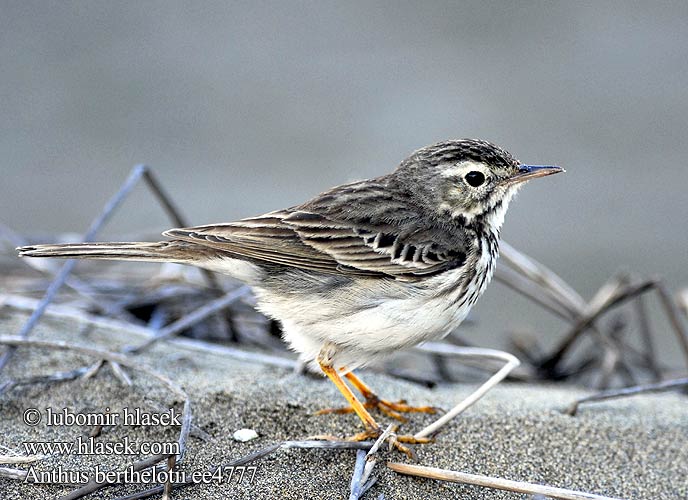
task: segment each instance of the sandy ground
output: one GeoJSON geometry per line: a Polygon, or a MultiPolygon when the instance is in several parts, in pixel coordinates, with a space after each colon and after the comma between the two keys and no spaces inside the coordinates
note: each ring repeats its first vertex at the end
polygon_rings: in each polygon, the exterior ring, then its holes
{"type": "MultiPolygon", "coordinates": [[[[583,407],[578,417],[565,416],[560,411],[584,391],[561,387],[505,384],[495,390],[448,427],[434,444],[416,447],[419,464],[540,483],[622,498],[647,499],[688,498],[688,417],[685,397],[671,394],[642,396],[583,407]]],[[[275,442],[325,433],[343,436],[360,430],[354,415],[313,416],[315,410],[343,403],[335,388],[325,380],[295,374],[289,369],[239,361],[230,357],[163,342],[139,357],[142,366],[149,366],[179,382],[192,397],[194,425],[207,434],[206,440],[191,436],[181,471],[202,471],[215,464],[226,463],[275,442]],[[231,439],[234,431],[241,428],[253,428],[260,437],[244,444],[231,439]]],[[[180,411],[180,402],[156,381],[140,373],[130,371],[134,386],[126,388],[107,367],[92,379],[17,387],[4,394],[0,402],[0,446],[24,454],[24,442],[75,442],[80,437],[87,440],[90,427],[46,425],[46,411],[81,413],[123,412],[123,408],[140,408],[145,412],[165,412],[172,406],[180,411]],[[43,419],[37,426],[25,425],[22,417],[28,408],[38,409],[43,419]]],[[[355,451],[283,450],[257,462],[254,479],[187,487],[171,495],[175,499],[274,498],[347,498],[355,459],[355,451]]],[[[526,496],[481,488],[401,476],[384,468],[382,459],[375,468],[378,481],[365,498],[406,499],[449,498],[522,498],[526,496]]],[[[84,325],[72,319],[46,317],[31,337],[58,340],[113,350],[143,341],[140,332],[84,325]]],[[[381,375],[364,372],[366,381],[386,397],[447,408],[471,391],[472,385],[452,385],[430,390],[381,375]]],[[[94,361],[71,353],[21,349],[3,375],[18,378],[72,369],[94,361]]],[[[98,463],[101,470],[121,470],[138,457],[111,453],[92,455],[56,455],[43,460],[33,470],[91,472],[98,463]]],[[[104,428],[98,442],[164,443],[176,441],[178,426],[116,426],[104,428]]],[[[0,479],[0,499],[52,499],[73,489],[76,485],[25,484],[17,480],[0,479]]],[[[26,316],[7,307],[0,310],[0,335],[14,335],[26,316]]],[[[141,485],[129,484],[101,491],[96,498],[114,498],[143,489],[141,485]]],[[[417,415],[401,429],[411,433],[430,421],[430,416],[417,415]]],[[[383,453],[383,459],[409,461],[399,453],[383,453]]]]}

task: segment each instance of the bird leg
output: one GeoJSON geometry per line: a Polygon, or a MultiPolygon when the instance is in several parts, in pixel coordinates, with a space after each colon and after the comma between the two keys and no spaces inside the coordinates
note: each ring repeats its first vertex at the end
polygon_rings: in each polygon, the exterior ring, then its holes
{"type": "MultiPolygon", "coordinates": [[[[409,421],[400,413],[436,413],[437,409],[430,406],[423,406],[417,407],[408,405],[404,399],[397,402],[391,402],[380,398],[374,393],[370,387],[366,384],[352,372],[348,372],[345,376],[349,381],[361,394],[366,400],[363,406],[366,409],[376,409],[385,415],[402,422],[409,421]]],[[[317,412],[317,414],[327,414],[331,413],[342,414],[355,412],[352,404],[350,407],[324,409],[317,412]]]]}
{"type": "MultiPolygon", "coordinates": [[[[382,434],[382,430],[374,419],[354,394],[331,363],[332,353],[327,344],[321,351],[318,357],[318,362],[322,370],[335,385],[346,399],[349,404],[349,411],[355,412],[365,426],[365,431],[346,438],[347,440],[358,441],[362,441],[368,439],[375,439],[382,434]]],[[[418,444],[423,444],[433,441],[427,438],[416,438],[409,435],[407,436],[395,436],[392,440],[392,445],[400,451],[404,452],[407,456],[412,457],[413,455],[412,451],[401,443],[418,444]]],[[[367,389],[365,385],[356,378],[357,382],[367,389]]],[[[326,410],[324,413],[333,413],[326,410]]],[[[321,410],[318,414],[323,414],[321,410]]],[[[359,386],[355,386],[360,390],[359,386]]]]}
{"type": "Polygon", "coordinates": [[[373,418],[360,401],[356,397],[338,373],[335,368],[320,363],[321,370],[326,374],[339,390],[341,394],[345,397],[350,406],[351,411],[355,412],[361,420],[366,428],[366,431],[379,431],[379,427],[373,418]]]}

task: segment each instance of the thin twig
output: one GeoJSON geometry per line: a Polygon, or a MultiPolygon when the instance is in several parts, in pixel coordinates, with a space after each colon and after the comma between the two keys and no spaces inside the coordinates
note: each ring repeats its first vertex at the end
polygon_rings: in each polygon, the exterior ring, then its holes
{"type": "MultiPolygon", "coordinates": [[[[377,481],[377,477],[370,477],[377,462],[377,453],[380,447],[388,438],[392,437],[396,439],[394,432],[398,427],[390,423],[385,430],[377,439],[365,456],[365,464],[362,476],[360,479],[361,486],[359,496],[363,496],[375,483],[377,481]]],[[[392,446],[392,442],[390,442],[390,446],[392,446]]]]}
{"type": "Polygon", "coordinates": [[[679,378],[650,384],[646,384],[606,391],[593,395],[582,398],[574,402],[565,412],[570,415],[576,414],[580,405],[584,403],[601,401],[606,400],[620,398],[650,392],[657,392],[681,387],[688,386],[688,378],[679,378]]]}
{"type": "Polygon", "coordinates": [[[555,300],[559,301],[561,305],[569,309],[573,312],[578,312],[585,307],[586,302],[580,295],[561,278],[555,273],[541,263],[526,255],[520,252],[506,242],[502,240],[500,244],[500,252],[502,260],[511,267],[530,279],[534,282],[540,284],[555,300]]]}
{"type": "MultiPolygon", "coordinates": [[[[124,183],[117,192],[106,204],[98,217],[96,217],[87,231],[81,241],[86,242],[92,241],[95,236],[100,229],[109,219],[115,210],[130,193],[146,170],[146,166],[139,166],[134,168],[124,183]]],[[[22,338],[27,338],[67,278],[76,264],[77,260],[71,259],[64,264],[59,272],[48,288],[42,300],[29,319],[24,325],[17,335],[22,338]]],[[[16,348],[10,347],[5,351],[0,359],[0,372],[4,368],[11,358],[16,348]]]]}
{"type": "Polygon", "coordinates": [[[77,369],[68,371],[58,372],[45,376],[37,376],[19,380],[8,380],[0,389],[0,395],[13,388],[29,385],[44,383],[68,381],[83,377],[88,373],[89,369],[88,367],[82,367],[77,369]]]}
{"type": "Polygon", "coordinates": [[[677,302],[679,307],[683,313],[686,318],[688,318],[688,288],[680,291],[677,295],[677,302]]]}
{"type": "MultiPolygon", "coordinates": [[[[292,369],[297,365],[297,361],[286,357],[248,351],[227,346],[223,346],[194,339],[175,338],[168,341],[172,344],[187,349],[220,355],[241,361],[256,363],[285,368],[292,369]]],[[[147,337],[155,336],[153,332],[145,326],[129,324],[116,319],[98,317],[72,307],[52,304],[48,309],[50,316],[86,322],[97,327],[123,330],[147,337]]],[[[38,300],[16,295],[3,295],[5,306],[21,310],[33,311],[38,304],[38,300]]]]}
{"type": "MultiPolygon", "coordinates": [[[[65,495],[61,496],[58,500],[76,500],[84,497],[102,489],[112,486],[117,483],[100,483],[95,481],[93,477],[85,485],[76,489],[65,495]]],[[[155,455],[136,462],[127,468],[137,472],[148,468],[168,458],[168,455],[155,455]]]]}
{"type": "Polygon", "coordinates": [[[571,490],[536,484],[510,480],[437,468],[392,462],[388,462],[387,467],[396,472],[403,474],[439,480],[469,484],[503,490],[534,495],[541,495],[562,500],[619,500],[613,498],[571,490]]]}
{"type": "Polygon", "coordinates": [[[84,368],[87,370],[83,374],[83,380],[87,380],[93,377],[98,374],[98,373],[105,363],[104,359],[100,359],[88,367],[84,367],[77,370],[83,370],[84,368]]]}
{"type": "Polygon", "coordinates": [[[479,400],[492,388],[507,376],[509,372],[519,365],[520,361],[514,356],[508,353],[492,349],[488,349],[468,347],[459,347],[446,344],[432,343],[428,342],[418,348],[424,351],[439,354],[466,357],[479,357],[497,359],[505,362],[505,364],[498,372],[493,375],[475,391],[455,406],[448,412],[415,434],[414,437],[419,439],[428,437],[436,433],[439,429],[479,400]]]}
{"type": "Polygon", "coordinates": [[[597,318],[613,307],[638,295],[646,292],[656,286],[656,282],[652,280],[648,280],[634,285],[630,285],[617,289],[615,293],[606,298],[606,300],[582,316],[551,355],[541,362],[541,369],[548,371],[553,371],[562,358],[574,344],[580,334],[592,326],[597,318]]]}
{"type": "Polygon", "coordinates": [[[29,463],[38,461],[43,460],[46,456],[38,455],[0,455],[0,464],[11,465],[29,463]]]}
{"type": "Polygon", "coordinates": [[[661,377],[661,371],[657,364],[653,337],[644,296],[640,294],[635,301],[635,308],[640,328],[639,328],[644,348],[644,352],[643,356],[648,368],[657,382],[661,377]]]}
{"type": "Polygon", "coordinates": [[[595,387],[600,390],[608,388],[611,384],[614,373],[618,370],[628,370],[622,358],[622,351],[620,347],[620,337],[624,330],[624,322],[620,316],[616,315],[609,332],[605,335],[599,334],[600,344],[596,345],[594,350],[599,352],[601,346],[603,353],[600,365],[599,379],[595,387]]]}
{"type": "Polygon", "coordinates": [[[535,283],[515,270],[503,265],[498,265],[495,274],[495,280],[500,282],[548,310],[557,316],[568,322],[575,320],[576,314],[567,308],[561,305],[559,301],[552,298],[552,296],[544,291],[542,285],[535,283]]]}
{"type": "Polygon", "coordinates": [[[662,303],[673,327],[680,345],[683,350],[687,365],[688,363],[688,332],[684,326],[679,315],[676,305],[663,284],[660,281],[657,285],[657,290],[662,303]]]}
{"type": "Polygon", "coordinates": [[[359,500],[361,495],[362,483],[363,475],[366,462],[366,452],[363,450],[357,450],[356,456],[356,460],[352,477],[350,484],[350,491],[349,500],[359,500]]]}
{"type": "Polygon", "coordinates": [[[145,350],[158,341],[176,335],[184,330],[210,316],[228,307],[239,299],[247,294],[250,290],[248,286],[242,286],[230,292],[229,292],[214,300],[207,303],[164,328],[160,329],[155,336],[138,346],[127,349],[127,352],[137,354],[145,350]]]}
{"type": "MultiPolygon", "coordinates": [[[[171,474],[169,474],[167,480],[163,486],[163,491],[162,500],[169,500],[173,488],[173,484],[171,481],[171,474]]],[[[167,460],[167,466],[168,472],[172,472],[174,468],[176,463],[175,456],[170,456],[167,460]]]]}
{"type": "Polygon", "coordinates": [[[548,288],[537,282],[532,281],[529,277],[525,276],[518,271],[503,264],[498,263],[494,276],[495,280],[502,283],[508,287],[524,296],[567,322],[571,322],[578,314],[572,305],[563,300],[555,294],[548,288]]]}
{"type": "Polygon", "coordinates": [[[109,365],[112,371],[115,376],[123,385],[128,386],[132,386],[132,382],[131,379],[126,372],[119,363],[115,362],[110,362],[109,365]]]}
{"type": "Polygon", "coordinates": [[[19,469],[4,467],[0,467],[0,478],[24,481],[27,479],[28,471],[23,470],[19,469]]]}
{"type": "Polygon", "coordinates": [[[12,336],[0,335],[0,345],[6,345],[16,347],[27,347],[73,351],[83,354],[112,362],[118,363],[131,369],[142,372],[160,381],[179,397],[186,398],[187,396],[184,390],[169,378],[145,366],[140,363],[130,359],[121,354],[113,352],[80,345],[71,344],[60,341],[49,341],[43,340],[25,339],[18,336],[12,336]]]}
{"type": "MultiPolygon", "coordinates": [[[[299,448],[306,449],[357,450],[369,450],[374,444],[369,441],[356,442],[352,441],[332,441],[308,440],[306,441],[285,441],[272,444],[226,464],[210,467],[210,471],[215,471],[220,468],[228,468],[242,466],[263,458],[281,449],[299,448]]],[[[139,500],[163,493],[163,486],[158,486],[136,493],[116,498],[115,500],[139,500]]],[[[172,484],[172,489],[177,489],[195,484],[190,479],[185,482],[172,484]]]]}

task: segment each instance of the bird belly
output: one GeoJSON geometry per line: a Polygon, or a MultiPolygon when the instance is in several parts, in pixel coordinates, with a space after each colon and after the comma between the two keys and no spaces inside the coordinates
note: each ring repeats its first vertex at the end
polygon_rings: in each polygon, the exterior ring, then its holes
{"type": "Polygon", "coordinates": [[[468,313],[472,303],[467,301],[462,304],[458,299],[461,295],[461,281],[458,276],[443,276],[441,283],[432,283],[433,278],[421,287],[412,284],[389,281],[373,280],[365,287],[360,282],[323,293],[276,294],[269,290],[257,290],[258,304],[261,311],[282,322],[284,338],[293,350],[299,352],[303,360],[313,362],[323,345],[328,342],[336,346],[335,365],[350,368],[363,365],[397,350],[407,348],[428,340],[444,337],[461,323],[468,313]],[[455,282],[457,287],[440,286],[455,282]]]}

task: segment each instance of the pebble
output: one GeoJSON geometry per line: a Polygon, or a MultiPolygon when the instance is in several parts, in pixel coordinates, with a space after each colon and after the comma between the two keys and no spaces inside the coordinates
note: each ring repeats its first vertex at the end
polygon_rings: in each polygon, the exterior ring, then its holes
{"type": "Polygon", "coordinates": [[[233,439],[240,442],[247,442],[257,438],[258,436],[257,432],[252,429],[244,428],[238,430],[233,433],[233,439]]]}

